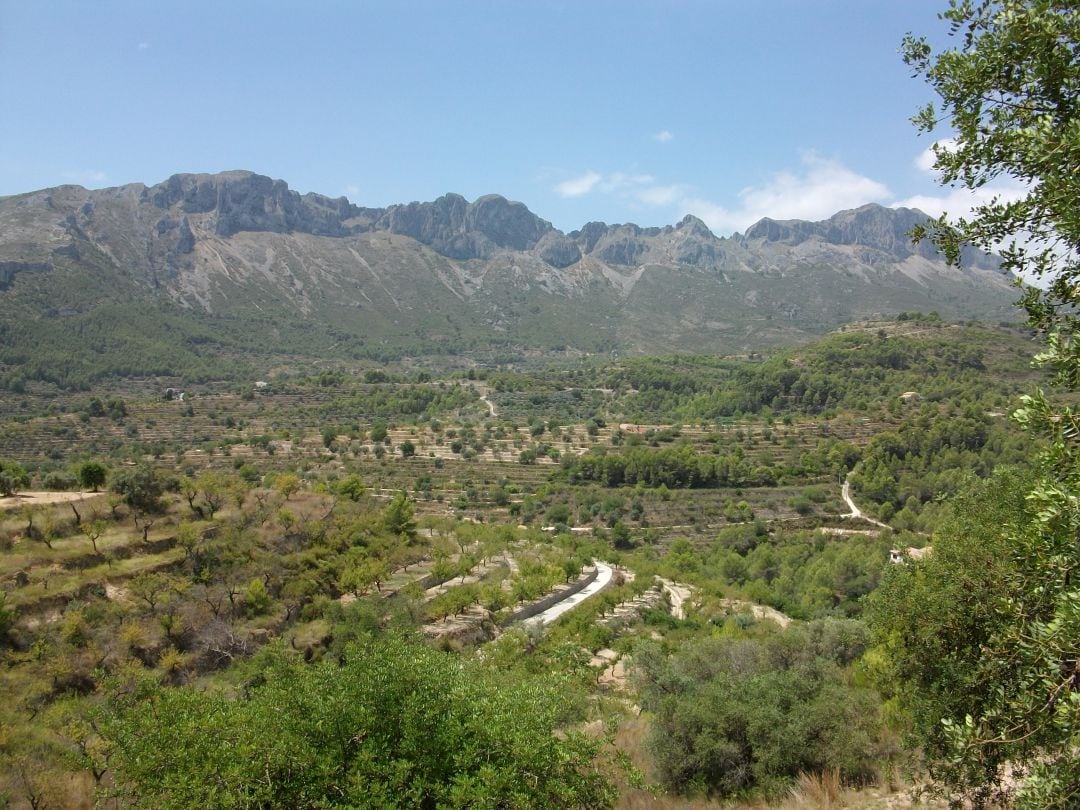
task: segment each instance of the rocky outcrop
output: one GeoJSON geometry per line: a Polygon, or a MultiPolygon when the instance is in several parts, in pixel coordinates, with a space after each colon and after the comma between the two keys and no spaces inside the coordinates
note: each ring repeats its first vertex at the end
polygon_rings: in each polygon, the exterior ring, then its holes
{"type": "Polygon", "coordinates": [[[536,245],[536,252],[546,263],[556,268],[562,269],[578,262],[581,258],[582,254],[577,244],[571,239],[560,232],[553,229],[543,236],[536,245]]]}
{"type": "Polygon", "coordinates": [[[717,238],[700,218],[688,214],[677,226],[643,228],[633,224],[608,225],[601,222],[590,222],[580,229],[569,234],[569,238],[575,241],[584,255],[591,255],[607,264],[632,267],[647,263],[688,265],[706,268],[714,268],[724,263],[724,240],[717,238]]]}
{"type": "Polygon", "coordinates": [[[392,206],[374,223],[373,227],[412,237],[447,257],[460,260],[488,259],[501,250],[525,251],[540,250],[540,257],[555,267],[564,267],[578,260],[562,234],[554,229],[550,223],[536,216],[522,203],[510,201],[498,195],[485,195],[471,204],[458,194],[448,194],[431,202],[392,206]]]}
{"type": "Polygon", "coordinates": [[[49,270],[51,266],[48,263],[36,262],[0,261],[0,291],[10,286],[13,281],[16,274],[23,272],[32,272],[36,271],[41,272],[49,270]]]}
{"type": "Polygon", "coordinates": [[[305,233],[319,236],[342,237],[377,230],[408,236],[453,260],[489,259],[499,251],[533,251],[550,265],[562,269],[581,259],[577,245],[523,205],[497,195],[486,195],[471,203],[458,194],[447,194],[431,202],[417,202],[380,209],[368,209],[355,206],[345,198],[332,199],[318,194],[299,195],[284,182],[242,170],[215,174],[179,174],[143,192],[144,198],[165,213],[155,224],[156,236],[173,242],[170,253],[175,256],[192,252],[196,237],[187,216],[208,215],[213,234],[225,238],[240,232],[305,233]]]}
{"type": "MultiPolygon", "coordinates": [[[[644,229],[632,224],[606,226],[602,223],[590,223],[587,227],[589,231],[586,237],[589,247],[584,251],[606,263],[634,267],[649,249],[648,238],[659,234],[663,230],[658,228],[644,229]]],[[[585,228],[577,234],[586,235],[585,228]]]]}
{"type": "Polygon", "coordinates": [[[643,240],[625,235],[621,235],[610,240],[595,252],[596,257],[608,264],[634,266],[638,263],[638,259],[647,251],[647,245],[643,240]]]}
{"type": "MultiPolygon", "coordinates": [[[[298,194],[283,181],[241,170],[216,174],[177,174],[152,187],[133,186],[90,193],[74,187],[55,190],[68,194],[79,190],[86,199],[67,225],[75,236],[95,215],[95,195],[104,194],[119,198],[130,192],[161,211],[154,221],[154,236],[164,244],[154,250],[171,261],[193,252],[201,227],[224,239],[241,232],[303,233],[341,238],[379,230],[410,237],[448,258],[462,261],[487,260],[504,251],[530,253],[557,270],[570,267],[587,254],[612,266],[635,267],[649,261],[715,269],[725,264],[731,249],[698,218],[689,214],[675,226],[644,228],[631,224],[588,223],[579,230],[565,235],[521,204],[498,195],[485,195],[472,202],[452,192],[430,202],[416,202],[379,209],[360,208],[343,197],[334,199],[317,194],[298,194]],[[190,219],[199,218],[198,228],[190,219]]],[[[903,261],[914,254],[933,260],[941,259],[929,242],[912,246],[908,232],[927,217],[911,209],[866,205],[817,222],[763,219],[728,244],[742,246],[773,244],[794,247],[809,241],[861,248],[864,262],[872,266],[903,261]]],[[[993,263],[973,251],[964,258],[982,269],[992,269],[993,263]]]]}
{"type": "MultiPolygon", "coordinates": [[[[826,220],[815,222],[797,220],[781,221],[766,218],[749,227],[742,238],[744,242],[776,243],[795,246],[811,239],[834,245],[855,246],[878,252],[879,256],[867,255],[868,262],[873,263],[875,258],[891,262],[901,261],[915,255],[931,260],[941,260],[940,254],[928,240],[913,245],[910,234],[914,227],[927,221],[929,217],[921,211],[907,208],[888,208],[875,204],[868,204],[855,209],[841,211],[826,220]]],[[[964,265],[990,270],[996,269],[1000,264],[997,260],[977,250],[969,249],[964,251],[963,260],[964,265]]]]}
{"type": "Polygon", "coordinates": [[[195,237],[190,225],[187,217],[183,217],[179,225],[177,241],[175,247],[176,254],[188,254],[194,249],[195,241],[195,237]]]}
{"type": "Polygon", "coordinates": [[[177,174],[162,183],[145,190],[147,197],[158,208],[177,211],[187,214],[215,213],[215,234],[224,237],[243,231],[262,231],[278,233],[301,232],[325,236],[345,236],[351,231],[341,223],[360,211],[344,198],[332,199],[316,194],[301,195],[291,190],[285,182],[249,172],[235,171],[213,175],[197,174],[177,174]]]}
{"type": "Polygon", "coordinates": [[[686,215],[674,229],[680,238],[672,257],[677,263],[702,267],[716,265],[722,258],[720,242],[703,221],[692,215],[686,215]]]}
{"type": "Polygon", "coordinates": [[[498,195],[487,195],[479,198],[467,208],[467,228],[471,232],[480,234],[493,244],[501,248],[523,251],[533,248],[543,235],[554,230],[550,223],[536,216],[523,203],[510,201],[498,195]]]}

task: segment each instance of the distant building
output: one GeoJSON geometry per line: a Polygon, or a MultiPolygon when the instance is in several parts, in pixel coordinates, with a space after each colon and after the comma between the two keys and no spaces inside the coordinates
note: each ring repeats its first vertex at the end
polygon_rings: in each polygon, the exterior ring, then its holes
{"type": "Polygon", "coordinates": [[[910,547],[903,549],[894,549],[890,550],[890,562],[894,564],[906,564],[912,560],[920,560],[930,555],[933,547],[927,546],[922,548],[910,547]]]}
{"type": "Polygon", "coordinates": [[[900,398],[906,403],[915,403],[921,401],[922,397],[918,392],[912,391],[901,393],[900,398]]]}
{"type": "Polygon", "coordinates": [[[257,390],[264,390],[269,387],[269,383],[265,381],[256,381],[254,384],[254,388],[257,390]]]}

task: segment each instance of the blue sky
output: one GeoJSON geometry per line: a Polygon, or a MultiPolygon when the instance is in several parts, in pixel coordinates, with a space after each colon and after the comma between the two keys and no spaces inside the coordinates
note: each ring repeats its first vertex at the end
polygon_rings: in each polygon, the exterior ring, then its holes
{"type": "Polygon", "coordinates": [[[566,231],[592,220],[662,226],[694,212],[720,234],[741,230],[761,217],[818,219],[865,202],[916,203],[926,210],[958,212],[966,203],[936,186],[923,156],[932,139],[918,137],[908,118],[931,96],[923,81],[911,78],[897,51],[908,30],[942,39],[941,0],[743,0],[623,2],[486,0],[310,2],[35,2],[0,0],[0,196],[71,182],[91,187],[159,182],[174,173],[247,169],[285,180],[300,192],[315,191],[370,206],[432,199],[450,190],[473,198],[493,192],[518,200],[566,231]]]}

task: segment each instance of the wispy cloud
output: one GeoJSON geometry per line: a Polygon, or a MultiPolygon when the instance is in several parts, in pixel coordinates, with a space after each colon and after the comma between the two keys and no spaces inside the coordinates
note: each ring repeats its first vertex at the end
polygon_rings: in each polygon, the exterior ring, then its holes
{"type": "Polygon", "coordinates": [[[956,188],[944,189],[941,195],[917,195],[891,203],[891,207],[902,207],[918,209],[932,216],[939,216],[947,213],[951,218],[968,217],[976,207],[993,202],[1010,202],[1020,199],[1027,193],[1027,189],[1018,181],[999,181],[976,189],[956,188]]]}
{"type": "Polygon", "coordinates": [[[349,184],[344,187],[344,191],[345,195],[351,198],[354,198],[358,196],[360,192],[360,190],[358,186],[354,184],[349,184]]]}
{"type": "Polygon", "coordinates": [[[672,205],[685,197],[687,188],[680,184],[670,185],[651,185],[637,190],[634,194],[635,199],[641,203],[647,205],[660,207],[672,205]]]}
{"type": "Polygon", "coordinates": [[[653,139],[661,143],[668,143],[674,139],[673,133],[665,129],[653,135],[653,139]]]}
{"type": "Polygon", "coordinates": [[[915,159],[914,164],[918,169],[924,173],[932,175],[936,177],[938,174],[934,167],[938,150],[946,152],[950,152],[956,148],[956,141],[951,138],[939,140],[921,152],[915,159]]]}
{"type": "Polygon", "coordinates": [[[649,174],[619,171],[604,174],[590,170],[581,175],[562,181],[555,186],[554,191],[564,198],[579,197],[592,193],[612,195],[633,203],[654,207],[670,207],[687,193],[687,187],[681,184],[658,184],[655,177],[649,174]]]}
{"type": "Polygon", "coordinates": [[[592,191],[603,178],[600,174],[594,171],[588,171],[580,176],[563,181],[557,184],[555,188],[556,193],[565,198],[571,198],[583,196],[592,191]]]}
{"type": "Polygon", "coordinates": [[[850,169],[838,161],[822,157],[811,151],[802,152],[799,167],[774,173],[758,184],[740,190],[735,205],[726,205],[707,198],[688,184],[659,182],[652,174],[620,172],[602,174],[592,170],[557,184],[555,191],[564,197],[579,197],[591,193],[614,195],[633,205],[671,210],[669,215],[693,214],[701,219],[715,232],[725,234],[743,230],[762,218],[821,220],[841,210],[873,202],[886,202],[893,196],[885,184],[850,169]]]}
{"type": "MultiPolygon", "coordinates": [[[[940,194],[930,194],[916,195],[891,203],[891,207],[916,208],[932,216],[939,216],[946,213],[951,217],[968,217],[976,207],[996,201],[1003,202],[1012,202],[1024,196],[1028,190],[1022,182],[1007,178],[1000,178],[976,189],[970,189],[961,187],[943,188],[940,194]]],[[[917,155],[913,163],[920,171],[940,180],[940,173],[934,168],[937,151],[950,151],[956,148],[956,141],[950,137],[938,141],[917,155]]]]}
{"type": "Polygon", "coordinates": [[[103,171],[88,169],[90,170],[70,170],[62,172],[62,177],[70,182],[82,185],[100,185],[108,180],[107,176],[103,171]]]}
{"type": "Polygon", "coordinates": [[[597,188],[604,193],[611,193],[624,194],[651,184],[655,182],[654,178],[647,174],[638,174],[623,172],[615,172],[603,177],[597,188]]]}
{"type": "Polygon", "coordinates": [[[151,43],[145,41],[141,42],[137,45],[138,50],[142,51],[150,49],[151,43]]]}
{"type": "Polygon", "coordinates": [[[887,200],[891,195],[887,185],[851,170],[838,161],[824,158],[811,151],[803,152],[799,169],[776,172],[761,184],[744,188],[738,195],[738,205],[727,207],[703,198],[687,197],[680,201],[681,213],[698,215],[712,230],[722,233],[741,231],[762,218],[821,220],[841,210],[869,203],[887,200]]]}

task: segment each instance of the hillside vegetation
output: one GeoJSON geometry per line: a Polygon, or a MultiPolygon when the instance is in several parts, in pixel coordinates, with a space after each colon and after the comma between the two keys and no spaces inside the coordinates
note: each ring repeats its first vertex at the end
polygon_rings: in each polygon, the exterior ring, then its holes
{"type": "Polygon", "coordinates": [[[146,380],[54,397],[36,382],[14,396],[0,435],[1,474],[16,494],[0,500],[3,666],[3,788],[13,805],[88,806],[95,791],[131,806],[327,806],[376,795],[405,807],[430,802],[592,807],[639,801],[642,782],[663,796],[782,797],[802,773],[835,774],[845,785],[888,785],[900,763],[895,718],[868,676],[875,666],[863,606],[888,569],[889,549],[925,546],[952,509],[942,500],[1003,465],[1022,464],[1029,448],[1002,414],[1034,380],[1027,335],[909,314],[899,320],[857,324],[814,344],[764,359],[639,358],[531,370],[478,368],[437,377],[394,366],[269,375],[268,386],[191,383],[181,398],[146,380]],[[619,566],[611,584],[543,631],[518,624],[543,597],[589,579],[593,559],[619,566]],[[850,517],[839,486],[847,477],[863,510],[891,523],[893,531],[850,517]],[[537,761],[547,782],[519,791],[537,761]],[[264,729],[267,705],[287,713],[264,729]]]}

